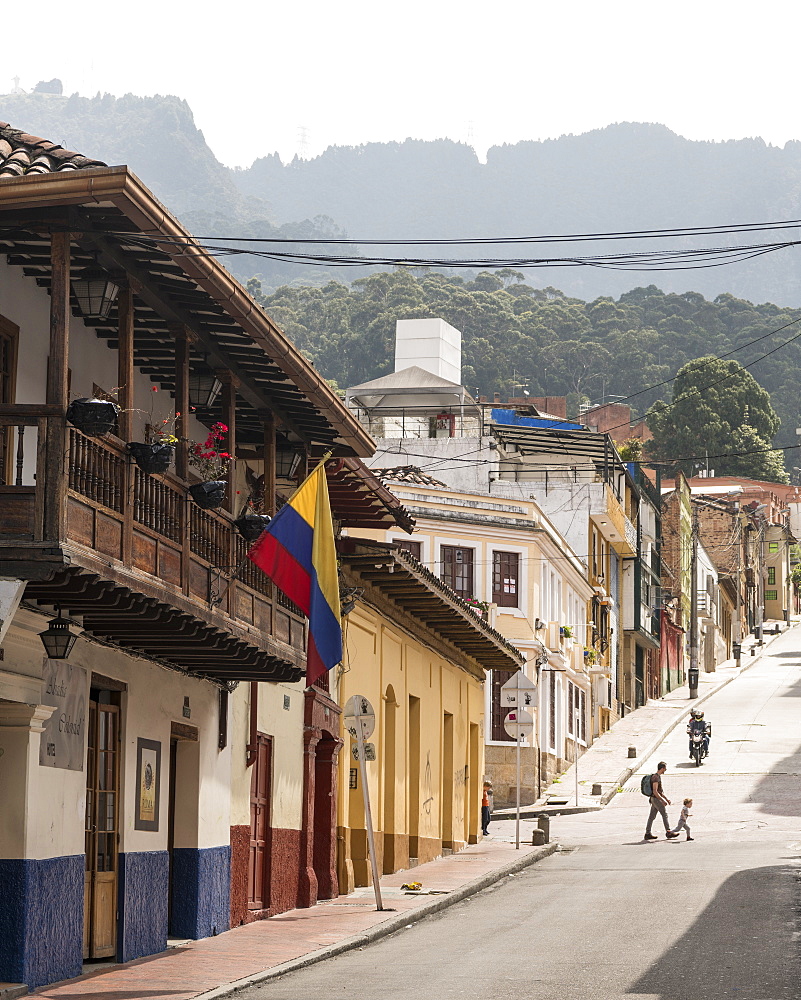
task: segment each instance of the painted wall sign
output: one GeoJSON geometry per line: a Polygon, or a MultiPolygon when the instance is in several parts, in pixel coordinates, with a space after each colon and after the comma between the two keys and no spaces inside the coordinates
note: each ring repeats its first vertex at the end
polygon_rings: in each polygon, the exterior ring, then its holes
{"type": "Polygon", "coordinates": [[[44,660],[41,703],[56,709],[44,725],[44,731],[41,735],[39,765],[79,771],[83,771],[86,742],[86,715],[88,696],[88,679],[86,669],[64,660],[44,660]]]}
{"type": "Polygon", "coordinates": [[[137,738],[137,770],[136,785],[137,791],[134,829],[157,832],[159,828],[160,770],[161,764],[161,742],[137,738]]]}

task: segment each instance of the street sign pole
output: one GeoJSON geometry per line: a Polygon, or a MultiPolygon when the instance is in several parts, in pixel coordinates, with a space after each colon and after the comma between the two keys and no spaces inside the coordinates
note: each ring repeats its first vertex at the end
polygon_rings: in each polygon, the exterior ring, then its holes
{"type": "Polygon", "coordinates": [[[362,785],[368,846],[377,911],[383,911],[383,907],[375,847],[369,792],[366,769],[366,759],[364,725],[365,720],[363,704],[364,699],[356,698],[354,702],[355,714],[355,733],[357,742],[360,779],[362,785]]]}
{"type": "Polygon", "coordinates": [[[504,723],[506,733],[516,741],[516,850],[520,849],[521,766],[521,740],[531,733],[533,738],[534,721],[527,708],[532,702],[536,685],[520,670],[501,687],[502,703],[511,709],[504,723]]]}
{"type": "Polygon", "coordinates": [[[522,732],[519,732],[516,742],[516,846],[516,850],[520,850],[520,804],[521,782],[521,749],[520,744],[522,737],[522,732]]]}

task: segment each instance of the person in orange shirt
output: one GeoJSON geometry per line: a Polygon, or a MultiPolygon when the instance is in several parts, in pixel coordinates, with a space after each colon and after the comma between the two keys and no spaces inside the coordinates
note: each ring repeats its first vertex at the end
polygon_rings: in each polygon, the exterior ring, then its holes
{"type": "Polygon", "coordinates": [[[482,821],[482,832],[484,836],[488,835],[488,829],[491,817],[492,783],[486,780],[483,785],[483,792],[481,813],[482,821]]]}

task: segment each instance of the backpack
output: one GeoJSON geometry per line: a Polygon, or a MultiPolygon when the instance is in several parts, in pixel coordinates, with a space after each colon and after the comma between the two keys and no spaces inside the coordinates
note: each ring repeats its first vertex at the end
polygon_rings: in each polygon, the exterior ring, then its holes
{"type": "Polygon", "coordinates": [[[654,776],[653,774],[646,774],[641,780],[641,790],[642,794],[650,798],[652,794],[652,780],[654,776]]]}

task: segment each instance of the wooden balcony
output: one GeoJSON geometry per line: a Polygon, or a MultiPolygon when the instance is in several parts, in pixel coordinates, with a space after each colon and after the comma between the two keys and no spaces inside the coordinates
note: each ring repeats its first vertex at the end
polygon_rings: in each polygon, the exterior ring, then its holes
{"type": "Polygon", "coordinates": [[[59,603],[83,617],[84,628],[121,645],[179,662],[181,666],[196,670],[210,658],[221,661],[206,671],[224,679],[297,679],[305,662],[305,620],[298,610],[246,556],[248,544],[236,531],[229,512],[199,509],[187,496],[186,484],[173,475],[147,475],[128,456],[124,442],[112,436],[95,440],[68,426],[53,406],[7,406],[0,408],[0,428],[15,428],[11,448],[12,484],[0,486],[0,574],[30,580],[25,596],[48,604],[59,603]],[[281,678],[263,676],[264,670],[275,672],[280,661],[290,667],[281,678]],[[253,669],[240,669],[225,660],[248,662],[253,669]],[[197,657],[186,654],[195,642],[197,657]],[[25,482],[35,467],[35,482],[25,482]]]}

